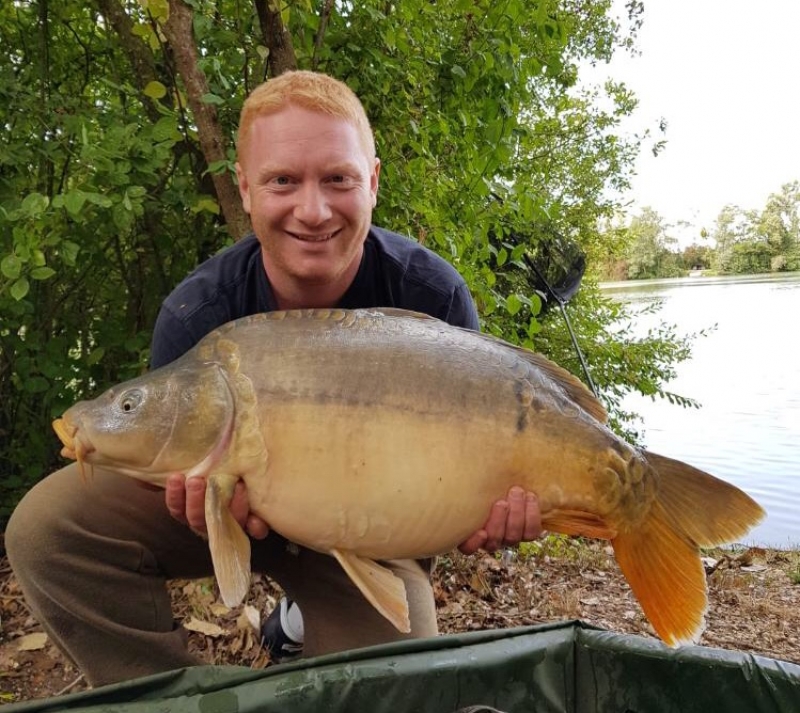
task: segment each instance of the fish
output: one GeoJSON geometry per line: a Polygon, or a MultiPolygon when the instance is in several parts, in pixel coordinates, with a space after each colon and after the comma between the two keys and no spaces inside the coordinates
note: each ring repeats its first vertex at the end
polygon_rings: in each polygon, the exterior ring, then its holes
{"type": "Polygon", "coordinates": [[[317,309],[262,313],[238,319],[213,330],[176,361],[113,387],[94,399],[77,402],[52,424],[66,455],[82,467],[101,466],[161,487],[172,472],[207,479],[205,513],[214,571],[223,601],[231,607],[242,602],[250,586],[250,540],[228,510],[236,482],[245,482],[251,510],[289,541],[335,557],[369,602],[401,632],[411,631],[404,583],[385,564],[395,559],[423,559],[449,552],[483,526],[491,506],[515,485],[536,493],[545,531],[609,540],[620,568],[657,635],[671,647],[698,641],[704,627],[708,596],[700,549],[738,540],[765,515],[760,505],[741,489],[685,463],[638,448],[616,435],[608,426],[606,409],[578,378],[541,355],[486,334],[453,326],[434,317],[397,309],[317,309]]]}

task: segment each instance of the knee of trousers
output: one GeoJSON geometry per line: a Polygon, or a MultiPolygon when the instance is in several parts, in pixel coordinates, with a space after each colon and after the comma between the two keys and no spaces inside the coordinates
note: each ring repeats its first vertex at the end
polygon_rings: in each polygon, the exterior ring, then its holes
{"type": "Polygon", "coordinates": [[[81,498],[75,498],[78,502],[72,505],[69,498],[64,500],[61,492],[53,492],[49,478],[45,478],[26,494],[15,508],[7,524],[5,534],[5,544],[10,563],[16,573],[21,574],[35,569],[46,572],[58,558],[58,553],[66,544],[68,528],[66,524],[71,519],[71,510],[81,508],[81,498]]]}

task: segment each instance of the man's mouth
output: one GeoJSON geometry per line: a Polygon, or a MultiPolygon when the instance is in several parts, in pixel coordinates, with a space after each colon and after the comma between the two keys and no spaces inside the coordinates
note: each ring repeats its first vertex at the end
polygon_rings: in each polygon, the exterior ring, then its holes
{"type": "Polygon", "coordinates": [[[288,233],[294,238],[303,242],[318,243],[326,242],[332,239],[337,235],[339,231],[334,231],[332,232],[317,234],[310,234],[288,233]]]}

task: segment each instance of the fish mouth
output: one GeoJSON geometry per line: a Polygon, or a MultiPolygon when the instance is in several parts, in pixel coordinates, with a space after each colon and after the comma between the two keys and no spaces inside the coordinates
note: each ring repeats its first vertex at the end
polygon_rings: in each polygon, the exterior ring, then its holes
{"type": "Polygon", "coordinates": [[[85,465],[86,461],[86,456],[93,452],[94,448],[88,443],[84,442],[78,434],[78,427],[63,417],[53,421],[52,426],[56,434],[62,443],[63,447],[60,453],[63,457],[69,458],[78,462],[79,467],[82,478],[86,477],[85,465]]]}

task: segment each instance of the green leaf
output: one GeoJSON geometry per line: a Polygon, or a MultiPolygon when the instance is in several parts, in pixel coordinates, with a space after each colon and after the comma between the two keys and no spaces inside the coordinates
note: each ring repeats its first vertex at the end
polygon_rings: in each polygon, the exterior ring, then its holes
{"type": "Polygon", "coordinates": [[[516,294],[511,294],[506,298],[505,305],[506,311],[512,316],[516,315],[522,307],[522,302],[516,294]]]}
{"type": "Polygon", "coordinates": [[[227,171],[231,168],[231,163],[226,159],[215,161],[209,164],[207,169],[207,173],[214,175],[223,173],[227,171]]]}
{"type": "Polygon", "coordinates": [[[86,193],[79,189],[73,189],[63,196],[64,206],[71,215],[75,216],[79,215],[87,199],[86,193]]]}
{"type": "Polygon", "coordinates": [[[37,192],[28,194],[23,200],[21,207],[25,213],[32,217],[39,215],[44,212],[49,204],[49,199],[44,195],[37,192]]]}
{"type": "Polygon", "coordinates": [[[0,270],[5,277],[14,280],[20,276],[22,267],[22,261],[16,255],[12,254],[6,256],[0,263],[0,270]]]}
{"type": "Polygon", "coordinates": [[[216,200],[207,196],[199,198],[192,207],[192,212],[197,213],[205,211],[216,215],[220,215],[220,207],[216,200]]]}
{"type": "Polygon", "coordinates": [[[93,192],[89,192],[85,194],[87,200],[91,203],[103,208],[108,208],[113,205],[113,201],[106,196],[99,193],[93,192]]]}
{"type": "Polygon", "coordinates": [[[76,264],[78,254],[80,250],[80,246],[72,241],[64,240],[60,246],[60,252],[63,262],[68,265],[73,266],[76,264]]]}
{"type": "Polygon", "coordinates": [[[166,22],[169,17],[169,5],[168,0],[143,0],[142,4],[156,20],[162,23],[166,22]]]}
{"type": "Polygon", "coordinates": [[[104,347],[98,347],[91,352],[88,356],[86,361],[88,365],[94,365],[98,363],[102,360],[104,356],[106,351],[104,347]]]}
{"type": "Polygon", "coordinates": [[[215,94],[211,93],[207,93],[201,97],[201,101],[206,104],[210,104],[219,105],[225,104],[225,100],[221,97],[215,94]]]}
{"type": "Polygon", "coordinates": [[[50,383],[44,377],[38,376],[33,376],[26,378],[23,382],[23,390],[28,393],[42,393],[46,391],[50,388],[50,383]]]}
{"type": "Polygon", "coordinates": [[[158,81],[149,81],[142,92],[147,96],[154,99],[161,99],[166,95],[167,91],[165,85],[158,81]]]}
{"type": "Polygon", "coordinates": [[[43,267],[38,267],[33,269],[30,274],[33,279],[41,281],[46,280],[52,277],[56,274],[54,270],[49,267],[45,266],[43,267]]]}
{"type": "Polygon", "coordinates": [[[28,294],[30,287],[28,280],[24,277],[20,277],[17,281],[13,283],[10,289],[10,294],[16,301],[20,301],[28,294]]]}

